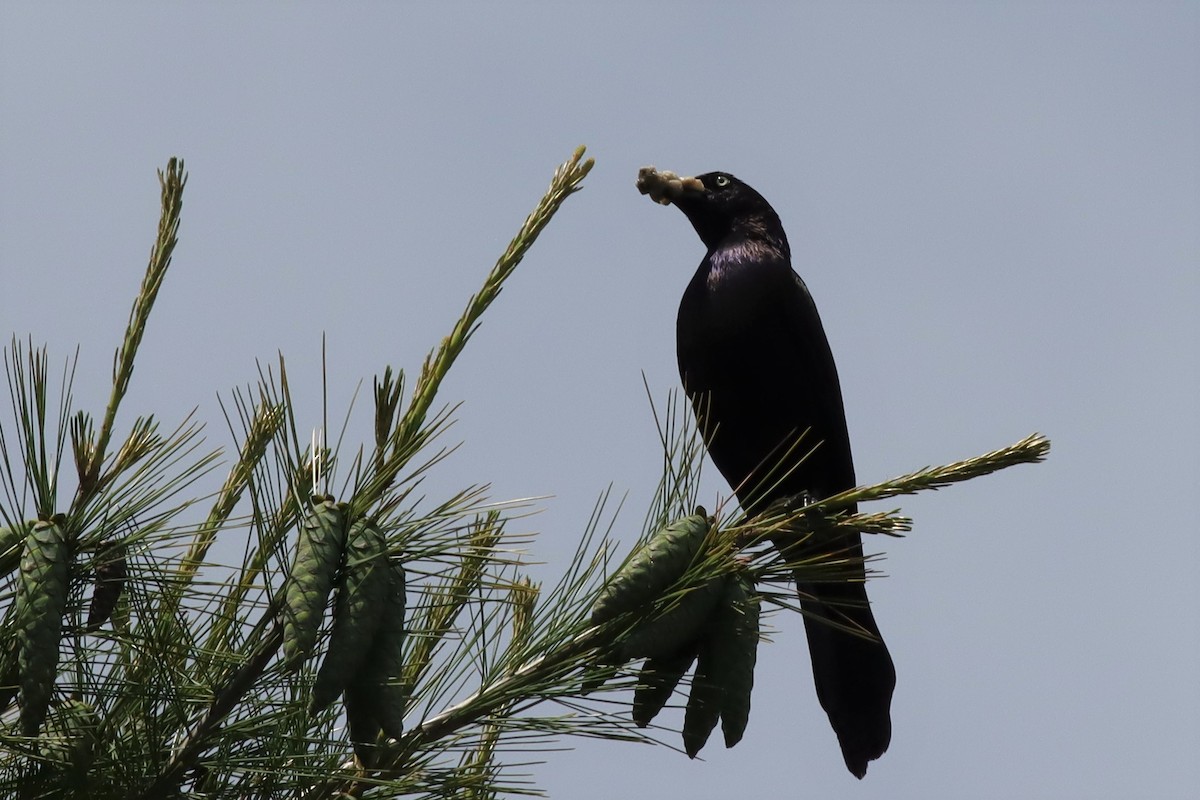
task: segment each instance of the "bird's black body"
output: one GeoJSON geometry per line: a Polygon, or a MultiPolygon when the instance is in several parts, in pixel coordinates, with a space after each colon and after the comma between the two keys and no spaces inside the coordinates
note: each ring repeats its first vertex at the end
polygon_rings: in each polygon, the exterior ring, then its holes
{"type": "MultiPolygon", "coordinates": [[[[821,498],[855,486],[855,475],[836,366],[818,312],[805,284],[791,268],[789,245],[776,212],[756,191],[726,173],[711,173],[687,180],[692,184],[669,197],[689,218],[708,250],[683,296],[677,317],[677,353],[682,382],[695,410],[710,457],[734,489],[745,511],[756,514],[780,497],[805,493],[821,498]]],[[[848,769],[861,779],[869,761],[882,755],[891,739],[890,702],[895,682],[894,668],[867,601],[865,582],[798,584],[818,697],[837,735],[848,769]],[[846,633],[814,617],[823,617],[866,632],[876,641],[846,633]]],[[[861,560],[861,537],[856,533],[836,541],[821,541],[823,549],[861,560]]],[[[865,578],[860,561],[856,577],[865,578]]]]}

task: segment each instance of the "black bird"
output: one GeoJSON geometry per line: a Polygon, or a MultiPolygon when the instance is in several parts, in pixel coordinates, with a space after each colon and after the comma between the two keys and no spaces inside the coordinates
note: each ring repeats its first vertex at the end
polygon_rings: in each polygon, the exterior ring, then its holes
{"type": "MultiPolygon", "coordinates": [[[[757,191],[729,174],[717,171],[686,179],[647,168],[639,176],[639,188],[660,202],[675,204],[687,217],[708,250],[683,295],[677,318],[677,355],[680,374],[711,458],[733,488],[747,514],[759,513],[780,497],[805,493],[816,500],[856,486],[855,475],[836,366],[816,306],[804,282],[791,268],[789,245],[777,213],[757,191]]],[[[868,603],[862,560],[857,561],[853,583],[797,584],[818,697],[838,738],[848,770],[861,779],[869,764],[887,749],[891,736],[890,703],[895,683],[895,670],[868,603]],[[873,640],[845,632],[817,617],[868,633],[873,640]]],[[[820,541],[823,551],[862,559],[860,534],[820,541]]],[[[776,541],[788,558],[797,555],[783,543],[776,541]]]]}

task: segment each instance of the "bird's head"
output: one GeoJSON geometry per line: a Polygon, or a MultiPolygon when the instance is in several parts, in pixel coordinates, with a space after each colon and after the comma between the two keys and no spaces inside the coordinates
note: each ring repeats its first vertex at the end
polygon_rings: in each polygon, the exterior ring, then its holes
{"type": "Polygon", "coordinates": [[[640,192],[663,204],[673,204],[685,214],[706,246],[713,249],[732,235],[777,239],[783,237],[782,227],[775,211],[757,191],[729,173],[711,172],[692,177],[681,177],[670,171],[660,171],[652,167],[643,167],[638,174],[637,186],[640,192]]]}

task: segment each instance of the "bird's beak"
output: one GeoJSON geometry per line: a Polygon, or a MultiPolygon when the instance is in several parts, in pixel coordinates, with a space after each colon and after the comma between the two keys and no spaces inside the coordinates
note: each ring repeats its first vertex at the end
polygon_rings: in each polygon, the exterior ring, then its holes
{"type": "Polygon", "coordinates": [[[651,165],[639,169],[636,185],[640,193],[649,195],[651,199],[660,204],[667,205],[675,201],[687,193],[702,192],[707,191],[701,181],[694,177],[681,177],[670,171],[660,171],[651,165]]]}

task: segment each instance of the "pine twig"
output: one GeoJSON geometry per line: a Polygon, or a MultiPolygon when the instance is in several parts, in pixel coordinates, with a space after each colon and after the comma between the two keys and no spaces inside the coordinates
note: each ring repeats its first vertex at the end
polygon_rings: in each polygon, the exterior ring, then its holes
{"type": "Polygon", "coordinates": [[[583,160],[585,149],[582,145],[555,172],[548,190],[512,240],[487,277],[481,289],[469,299],[466,308],[449,335],[443,339],[439,347],[427,356],[415,385],[409,405],[391,437],[392,449],[372,480],[357,493],[354,503],[357,510],[371,506],[384,493],[413,453],[412,441],[422,429],[427,415],[443,379],[476,330],[483,314],[500,293],[505,282],[520,263],[525,254],[568,197],[581,188],[581,184],[595,162],[591,159],[583,160]]]}
{"type": "Polygon", "coordinates": [[[82,507],[98,488],[100,472],[112,434],[118,408],[127,391],[135,360],[151,310],[171,262],[172,255],[178,240],[183,191],[187,181],[183,160],[171,157],[165,171],[158,172],[161,186],[161,213],[156,241],[152,249],[149,263],[142,284],[131,311],[123,342],[114,359],[112,390],[87,469],[80,476],[76,507],[82,507]]]}
{"type": "Polygon", "coordinates": [[[1047,457],[1051,444],[1049,439],[1040,433],[1033,433],[1018,442],[978,456],[936,467],[928,467],[875,484],[857,487],[815,502],[806,493],[779,499],[755,519],[744,518],[737,524],[750,524],[762,527],[776,524],[784,520],[800,532],[826,527],[826,523],[816,522],[814,528],[805,528],[804,515],[831,515],[862,502],[937,489],[999,471],[1015,465],[1039,463],[1047,457]]]}

